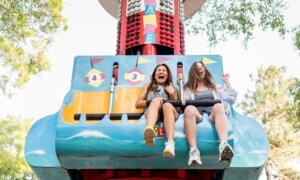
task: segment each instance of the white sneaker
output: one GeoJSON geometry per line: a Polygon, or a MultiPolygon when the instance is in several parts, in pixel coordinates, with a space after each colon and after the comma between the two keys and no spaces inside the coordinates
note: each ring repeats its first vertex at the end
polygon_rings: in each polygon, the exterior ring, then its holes
{"type": "Polygon", "coordinates": [[[175,157],[175,142],[166,142],[165,144],[165,148],[163,154],[163,156],[167,158],[171,158],[175,157]]]}
{"type": "Polygon", "coordinates": [[[202,163],[199,150],[194,148],[192,148],[189,152],[189,156],[188,165],[190,166],[194,166],[201,165],[202,163]]]}
{"type": "Polygon", "coordinates": [[[147,146],[152,146],[155,144],[154,135],[155,137],[155,132],[153,128],[153,127],[148,125],[145,129],[144,134],[144,139],[147,146]]]}
{"type": "Polygon", "coordinates": [[[234,156],[234,152],[231,146],[226,142],[222,142],[221,144],[220,142],[219,149],[219,161],[221,162],[225,161],[230,162],[233,156],[234,156]]]}

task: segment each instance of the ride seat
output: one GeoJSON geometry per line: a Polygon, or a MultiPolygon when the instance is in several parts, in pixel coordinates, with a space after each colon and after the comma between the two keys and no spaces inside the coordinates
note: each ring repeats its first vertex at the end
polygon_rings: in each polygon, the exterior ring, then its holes
{"type": "Polygon", "coordinates": [[[69,123],[76,124],[80,118],[81,113],[82,114],[86,114],[86,119],[89,121],[95,121],[101,119],[106,114],[108,114],[109,108],[109,95],[110,97],[109,91],[100,91],[96,92],[76,92],[72,103],[70,106],[66,105],[63,107],[62,116],[63,120],[69,123]]]}
{"type": "Polygon", "coordinates": [[[135,104],[139,95],[140,95],[141,91],[142,88],[135,88],[119,87],[116,91],[115,98],[114,96],[113,110],[111,116],[110,114],[110,119],[115,120],[120,120],[122,115],[125,114],[127,114],[128,119],[133,120],[138,120],[142,116],[144,111],[143,108],[139,109],[135,108],[135,104]]]}

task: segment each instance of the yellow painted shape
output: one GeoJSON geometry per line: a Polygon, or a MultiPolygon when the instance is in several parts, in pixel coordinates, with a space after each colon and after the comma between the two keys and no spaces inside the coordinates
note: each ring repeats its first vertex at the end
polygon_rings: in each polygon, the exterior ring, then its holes
{"type": "Polygon", "coordinates": [[[213,60],[206,57],[203,57],[202,62],[205,64],[210,64],[217,63],[217,62],[213,60]]]}
{"type": "MultiPolygon", "coordinates": [[[[73,103],[69,106],[64,106],[63,109],[62,116],[63,120],[69,123],[77,123],[74,118],[74,114],[108,114],[109,108],[109,99],[110,95],[109,91],[103,91],[99,92],[77,92],[74,97],[73,103]]],[[[90,121],[93,122],[93,120],[90,121]]]]}
{"type": "Polygon", "coordinates": [[[148,16],[143,16],[143,23],[145,28],[146,24],[150,24],[155,26],[156,28],[157,26],[156,15],[146,15],[148,16]]]}
{"type": "Polygon", "coordinates": [[[143,113],[143,109],[136,109],[135,106],[137,99],[141,92],[141,88],[119,88],[116,93],[114,103],[113,113],[143,113]]]}
{"type": "Polygon", "coordinates": [[[153,62],[151,60],[141,57],[139,57],[138,60],[138,64],[148,63],[153,62]]]}
{"type": "Polygon", "coordinates": [[[98,70],[94,68],[92,69],[91,69],[85,77],[89,79],[87,80],[90,82],[86,82],[90,85],[96,87],[98,87],[103,83],[105,76],[103,72],[98,70]]]}

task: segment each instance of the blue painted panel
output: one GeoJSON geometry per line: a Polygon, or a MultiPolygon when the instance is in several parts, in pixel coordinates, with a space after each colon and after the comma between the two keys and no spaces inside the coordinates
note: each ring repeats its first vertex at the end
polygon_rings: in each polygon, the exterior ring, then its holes
{"type": "Polygon", "coordinates": [[[246,116],[242,115],[237,112],[233,110],[232,117],[233,115],[232,123],[234,134],[234,139],[235,155],[231,164],[232,167],[258,167],[263,166],[266,162],[268,157],[269,147],[269,143],[264,129],[258,122],[253,119],[246,116]]]}
{"type": "Polygon", "coordinates": [[[86,56],[79,56],[75,58],[74,66],[73,70],[72,83],[71,89],[76,89],[82,91],[99,91],[108,90],[110,87],[110,81],[112,77],[112,72],[114,60],[114,56],[92,56],[94,57],[86,56]],[[95,87],[90,85],[85,82],[85,77],[89,72],[92,68],[93,68],[105,73],[105,78],[103,82],[99,87],[95,87]],[[103,58],[103,60],[95,64],[91,65],[91,58],[103,58]]]}
{"type": "Polygon", "coordinates": [[[155,57],[151,56],[144,56],[142,57],[150,62],[146,63],[138,64],[139,57],[137,56],[122,56],[118,58],[120,58],[119,65],[119,78],[118,85],[116,88],[119,86],[122,87],[143,87],[143,85],[147,82],[149,82],[149,77],[156,65],[156,62],[155,57]],[[135,85],[129,85],[131,84],[127,82],[125,78],[125,74],[134,69],[135,68],[136,68],[140,70],[145,76],[144,81],[141,82],[135,85]]]}
{"type": "Polygon", "coordinates": [[[32,167],[32,169],[37,177],[38,179],[45,180],[71,180],[67,171],[68,170],[59,167],[55,168],[46,167],[32,167]]]}
{"type": "Polygon", "coordinates": [[[112,76],[113,63],[119,63],[119,79],[118,86],[138,87],[142,87],[146,82],[149,82],[151,74],[153,70],[158,63],[160,58],[170,59],[162,62],[166,64],[171,68],[173,74],[174,84],[176,84],[176,69],[178,61],[183,63],[184,75],[187,79],[188,75],[188,71],[193,62],[202,60],[203,56],[216,62],[212,63],[206,64],[207,68],[211,71],[215,79],[218,84],[223,84],[221,78],[223,71],[222,61],[221,56],[217,55],[208,55],[178,56],[174,56],[168,55],[170,56],[79,56],[75,58],[73,70],[72,83],[71,90],[88,91],[98,91],[109,90],[110,86],[110,83],[112,76]],[[88,72],[92,69],[91,60],[91,59],[95,58],[101,58],[101,61],[93,65],[93,68],[105,73],[105,79],[102,84],[98,87],[94,87],[86,83],[84,78],[88,72]],[[136,85],[132,86],[124,79],[125,74],[136,67],[146,75],[144,81],[136,85]],[[139,57],[150,61],[146,63],[138,63],[139,57]]]}
{"type": "Polygon", "coordinates": [[[57,167],[61,166],[57,158],[55,146],[56,130],[57,114],[53,114],[35,122],[33,126],[31,128],[26,138],[25,151],[25,156],[26,160],[31,166],[44,167],[57,167]]]}

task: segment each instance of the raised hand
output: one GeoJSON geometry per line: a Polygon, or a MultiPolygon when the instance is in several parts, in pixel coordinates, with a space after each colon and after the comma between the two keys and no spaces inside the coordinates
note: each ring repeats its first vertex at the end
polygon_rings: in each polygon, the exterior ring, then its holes
{"type": "Polygon", "coordinates": [[[175,89],[172,84],[167,85],[165,87],[165,91],[170,95],[174,95],[176,91],[175,90],[175,89]]]}
{"type": "Polygon", "coordinates": [[[222,80],[223,80],[225,84],[227,89],[232,89],[232,86],[229,79],[230,77],[231,76],[227,73],[226,73],[222,75],[222,80]]]}
{"type": "Polygon", "coordinates": [[[224,82],[229,81],[230,75],[227,73],[226,73],[222,75],[222,79],[224,82]]]}
{"type": "Polygon", "coordinates": [[[177,77],[177,80],[184,80],[183,74],[181,73],[179,73],[177,77]]]}

